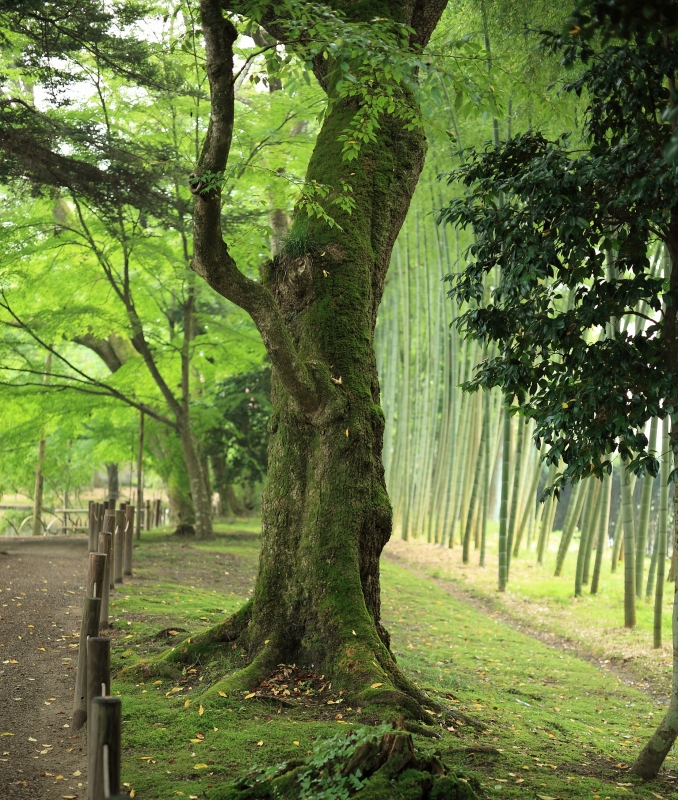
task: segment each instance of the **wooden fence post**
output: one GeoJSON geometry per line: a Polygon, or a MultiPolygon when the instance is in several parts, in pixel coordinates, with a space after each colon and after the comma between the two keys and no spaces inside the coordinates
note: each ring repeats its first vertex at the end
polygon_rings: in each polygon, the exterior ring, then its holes
{"type": "Polygon", "coordinates": [[[123,549],[125,522],[125,512],[118,509],[115,513],[114,555],[114,583],[123,583],[123,549]]]}
{"type": "Polygon", "coordinates": [[[99,551],[106,556],[104,567],[104,574],[101,599],[102,600],[101,607],[100,628],[107,629],[109,626],[109,602],[110,584],[109,577],[111,556],[112,544],[112,536],[110,532],[103,532],[99,534],[99,551]]]}
{"type": "Polygon", "coordinates": [[[133,539],[134,527],[135,507],[129,503],[125,509],[125,516],[126,518],[124,536],[123,559],[123,571],[124,575],[132,576],[133,548],[133,539]]]}
{"type": "Polygon", "coordinates": [[[121,744],[121,700],[117,697],[95,697],[92,701],[91,716],[91,748],[88,754],[88,800],[107,800],[120,792],[121,744]]]}
{"type": "Polygon", "coordinates": [[[111,533],[111,548],[107,565],[107,574],[110,589],[114,589],[114,560],[115,538],[115,512],[106,510],[104,517],[104,533],[111,533]]]}
{"type": "Polygon", "coordinates": [[[101,605],[101,598],[86,597],[84,603],[80,633],[78,659],[74,695],[74,704],[72,718],[72,727],[74,731],[79,730],[85,723],[87,719],[87,640],[89,636],[97,636],[99,631],[99,624],[101,605]]]}
{"type": "Polygon", "coordinates": [[[103,595],[103,587],[105,578],[106,554],[97,552],[90,552],[89,556],[86,597],[97,597],[102,599],[103,595]]]}
{"type": "MultiPolygon", "coordinates": [[[[110,656],[111,640],[106,637],[89,637],[87,644],[87,710],[88,716],[91,720],[91,706],[93,698],[110,695],[110,656]]],[[[89,730],[91,734],[92,727],[90,724],[89,730]]],[[[88,748],[89,746],[89,735],[88,737],[88,748]]]]}
{"type": "Polygon", "coordinates": [[[145,505],[144,520],[145,526],[145,530],[150,530],[152,526],[151,513],[151,504],[150,500],[147,500],[145,505]]]}

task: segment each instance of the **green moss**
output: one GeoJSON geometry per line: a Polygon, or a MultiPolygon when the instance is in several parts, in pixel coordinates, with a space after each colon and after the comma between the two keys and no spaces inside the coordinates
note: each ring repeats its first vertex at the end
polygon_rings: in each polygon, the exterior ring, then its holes
{"type": "MultiPolygon", "coordinates": [[[[676,793],[670,781],[641,782],[616,765],[631,762],[663,712],[662,703],[588,663],[536,641],[458,599],[422,577],[384,559],[382,566],[384,623],[391,631],[395,653],[402,668],[442,704],[480,719],[480,731],[453,721],[449,732],[435,716],[441,741],[414,736],[417,757],[439,757],[448,777],[434,777],[428,800],[472,800],[474,774],[485,796],[519,800],[540,795],[576,800],[599,794],[601,798],[631,796],[644,800],[676,793]]],[[[195,665],[198,672],[192,678],[185,667],[181,680],[114,680],[113,692],[123,694],[123,778],[143,800],[162,800],[194,794],[221,800],[243,800],[242,796],[226,794],[256,763],[264,767],[304,760],[322,740],[384,717],[384,709],[342,705],[279,707],[236,693],[225,698],[204,693],[233,668],[221,662],[195,665]]],[[[212,565],[229,555],[228,576],[215,567],[212,582],[187,568],[181,581],[158,580],[173,563],[173,555],[184,559],[188,550],[161,532],[146,534],[135,554],[139,569],[133,581],[116,593],[116,612],[121,631],[113,641],[113,658],[119,666],[161,645],[153,638],[158,629],[181,624],[191,638],[217,621],[218,614],[209,610],[243,605],[246,595],[229,595],[235,582],[247,587],[254,574],[258,539],[234,526],[221,528],[216,541],[200,547],[212,565]],[[139,577],[152,571],[154,578],[139,577]]],[[[399,800],[398,783],[391,775],[377,773],[356,798],[360,800],[399,800]]],[[[290,789],[289,800],[300,800],[290,789]]]]}

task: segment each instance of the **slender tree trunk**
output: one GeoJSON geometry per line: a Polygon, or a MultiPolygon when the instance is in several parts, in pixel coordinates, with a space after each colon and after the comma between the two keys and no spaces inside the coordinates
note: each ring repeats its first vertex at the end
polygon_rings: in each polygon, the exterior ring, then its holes
{"type": "Polygon", "coordinates": [[[516,530],[515,540],[513,550],[513,556],[518,557],[523,536],[531,517],[534,512],[535,506],[537,500],[536,495],[542,471],[542,463],[539,451],[536,455],[536,463],[534,467],[530,484],[527,490],[526,496],[521,518],[516,530]]]}
{"type": "Polygon", "coordinates": [[[597,594],[599,587],[603,556],[606,544],[608,540],[609,518],[610,502],[612,483],[611,475],[604,477],[601,489],[602,494],[601,509],[599,520],[598,538],[596,556],[592,580],[591,581],[591,594],[597,594]]]}
{"type": "Polygon", "coordinates": [[[622,495],[623,515],[624,577],[624,623],[627,628],[635,628],[636,620],[635,595],[635,545],[633,509],[631,489],[630,474],[622,464],[622,495]]]}
{"type": "Polygon", "coordinates": [[[42,508],[43,502],[44,480],[43,470],[45,457],[46,440],[42,437],[38,444],[38,448],[35,478],[34,501],[32,527],[32,536],[40,536],[42,533],[42,508]]]}
{"type": "MultiPolygon", "coordinates": [[[[652,491],[654,483],[654,477],[648,473],[644,476],[641,496],[638,532],[636,539],[636,596],[642,599],[644,569],[645,563],[647,540],[647,536],[652,498],[652,491]]],[[[653,417],[651,421],[650,434],[647,452],[656,453],[657,424],[659,418],[653,417]]]]}
{"type": "Polygon", "coordinates": [[[192,431],[189,426],[181,426],[179,433],[185,459],[193,503],[195,522],[196,539],[208,539],[212,537],[212,509],[207,482],[199,452],[197,443],[192,431]]]}
{"type": "Polygon", "coordinates": [[[521,502],[520,491],[522,476],[524,446],[527,430],[527,422],[521,417],[517,417],[517,427],[518,427],[514,457],[515,464],[513,478],[513,486],[511,496],[511,502],[508,526],[507,545],[507,569],[510,569],[511,556],[513,552],[515,530],[519,507],[521,502]]]}
{"type": "MultiPolygon", "coordinates": [[[[543,563],[545,553],[547,550],[547,542],[550,531],[550,526],[552,523],[552,508],[555,502],[553,494],[550,494],[546,500],[543,507],[539,536],[537,546],[537,560],[539,564],[543,563]]],[[[557,469],[557,464],[550,464],[547,480],[547,485],[550,486],[554,481],[557,469]]]]}
{"type": "Polygon", "coordinates": [[[593,531],[592,521],[595,515],[600,484],[597,480],[591,490],[589,490],[587,506],[582,526],[576,566],[575,581],[575,596],[581,596],[582,592],[585,559],[588,539],[593,531]]]}
{"type": "MultiPolygon", "coordinates": [[[[45,459],[46,441],[43,431],[38,444],[38,449],[36,465],[34,496],[34,502],[32,526],[32,536],[38,536],[42,535],[42,513],[44,486],[44,476],[43,472],[45,459]]],[[[44,381],[45,384],[49,383],[51,371],[52,353],[48,353],[46,359],[44,381]]]]}
{"type": "Polygon", "coordinates": [[[602,507],[603,503],[603,486],[601,481],[598,481],[596,502],[592,516],[589,523],[589,530],[586,537],[586,549],[582,579],[584,585],[588,585],[590,576],[590,565],[594,542],[597,541],[599,531],[602,507]]]}
{"type": "Polygon", "coordinates": [[[581,516],[591,484],[591,480],[586,483],[580,481],[575,488],[577,490],[576,497],[571,497],[570,504],[574,503],[571,514],[568,513],[565,523],[558,551],[554,576],[561,576],[564,565],[565,559],[569,550],[571,542],[581,516]]]}
{"type": "Polygon", "coordinates": [[[502,464],[500,511],[499,546],[498,589],[501,592],[505,591],[508,578],[508,559],[507,555],[508,539],[508,522],[510,457],[511,425],[511,418],[509,410],[509,402],[502,410],[503,418],[502,464]]]}
{"type": "MultiPolygon", "coordinates": [[[[484,464],[484,457],[486,441],[489,436],[489,421],[483,418],[479,445],[476,460],[476,466],[475,473],[464,533],[463,542],[463,552],[462,557],[463,563],[469,563],[471,537],[474,533],[474,521],[476,520],[478,505],[482,498],[482,484],[484,464]]],[[[482,402],[482,396],[477,399],[482,402]]]]}
{"type": "Polygon", "coordinates": [[[489,391],[485,390],[483,398],[484,414],[484,425],[487,424],[487,435],[485,436],[483,460],[484,464],[483,489],[481,511],[482,511],[480,527],[481,538],[480,541],[480,554],[479,565],[484,568],[485,564],[487,535],[487,525],[489,514],[489,498],[491,474],[490,419],[490,410],[491,408],[489,391]]]}
{"type": "Polygon", "coordinates": [[[136,537],[138,541],[141,537],[141,523],[143,504],[143,460],[144,438],[144,430],[145,414],[141,410],[140,417],[137,462],[137,477],[136,518],[135,522],[136,526],[136,537]]]}
{"type": "Polygon", "coordinates": [[[662,465],[660,473],[659,523],[657,533],[657,582],[655,598],[653,621],[653,646],[659,649],[662,645],[662,613],[665,567],[667,550],[669,488],[668,477],[671,471],[669,424],[668,418],[664,418],[662,429],[662,465]]]}

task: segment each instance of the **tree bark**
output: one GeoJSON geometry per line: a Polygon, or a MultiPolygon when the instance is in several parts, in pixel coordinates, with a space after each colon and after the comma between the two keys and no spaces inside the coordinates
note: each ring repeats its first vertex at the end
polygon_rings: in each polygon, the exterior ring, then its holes
{"type": "MultiPolygon", "coordinates": [[[[403,676],[389,650],[389,638],[380,621],[379,556],[391,533],[391,507],[386,490],[381,457],[384,425],[373,340],[376,317],[393,245],[406,213],[424,161],[426,143],[423,130],[394,116],[383,116],[373,141],[362,145],[356,160],[344,160],[341,139],[358,107],[338,99],[325,118],[307,171],[307,181],[338,188],[343,180],[352,187],[355,206],[351,214],[328,201],[326,208],[339,226],[298,210],[291,233],[304,246],[293,253],[284,249],[264,268],[262,284],[252,281],[239,271],[222,238],[219,190],[202,190],[199,174],[224,170],[233,129],[233,25],[223,18],[218,0],[202,0],[201,9],[212,101],[211,120],[195,183],[194,270],[221,294],[246,310],[258,327],[272,363],[272,413],[268,479],[262,503],[262,543],[258,576],[252,602],[220,628],[222,641],[237,636],[248,652],[251,666],[230,681],[250,685],[280,662],[311,663],[352,694],[377,702],[395,702],[423,719],[422,703],[431,702],[403,676]]],[[[407,7],[413,48],[426,43],[444,8],[446,0],[433,0],[407,7]]],[[[215,640],[214,632],[179,650],[179,657],[189,657],[203,642],[215,640]]],[[[402,95],[414,115],[419,114],[413,98],[402,95]]],[[[327,85],[321,63],[318,76],[322,86],[327,85]]]]}

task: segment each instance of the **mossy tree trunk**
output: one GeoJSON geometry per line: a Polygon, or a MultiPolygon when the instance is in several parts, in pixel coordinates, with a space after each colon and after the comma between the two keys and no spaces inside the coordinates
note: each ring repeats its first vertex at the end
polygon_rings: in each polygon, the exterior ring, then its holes
{"type": "MultiPolygon", "coordinates": [[[[400,672],[390,652],[388,635],[380,623],[379,556],[391,533],[391,508],[385,486],[381,456],[384,424],[373,343],[376,316],[394,242],[403,221],[424,162],[426,143],[421,127],[412,130],[396,117],[382,117],[373,142],[363,145],[356,160],[343,160],[341,139],[358,107],[338,100],[325,118],[308,168],[307,181],[338,188],[344,180],[353,187],[354,210],[349,214],[328,202],[327,209],[342,229],[298,211],[289,238],[299,245],[293,253],[285,248],[265,266],[261,284],[244,277],[228,252],[222,236],[219,190],[202,187],[200,175],[219,173],[225,168],[233,129],[233,43],[238,32],[222,15],[219,0],[202,0],[201,9],[212,104],[210,125],[193,187],[195,195],[194,268],[215,290],[247,311],[257,325],[272,363],[272,413],[268,479],[262,503],[262,548],[254,596],[248,607],[223,626],[224,638],[239,637],[252,662],[238,680],[252,682],[282,661],[311,664],[352,693],[421,711],[422,696],[400,672]]],[[[425,45],[445,5],[445,0],[434,0],[393,6],[413,30],[412,49],[425,45]]],[[[322,87],[329,90],[324,62],[316,73],[322,87]]],[[[276,23],[265,24],[271,34],[276,35],[276,23]]]]}

